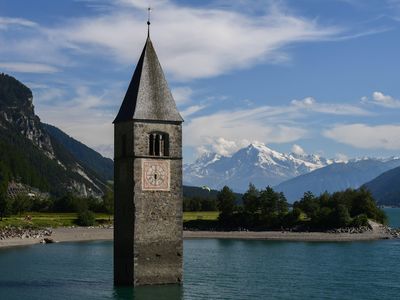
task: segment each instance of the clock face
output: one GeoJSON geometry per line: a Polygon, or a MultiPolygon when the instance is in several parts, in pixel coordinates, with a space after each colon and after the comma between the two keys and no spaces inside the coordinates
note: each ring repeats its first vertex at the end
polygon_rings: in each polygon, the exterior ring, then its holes
{"type": "Polygon", "coordinates": [[[142,190],[147,190],[170,191],[170,166],[169,161],[163,160],[142,160],[142,190]]]}

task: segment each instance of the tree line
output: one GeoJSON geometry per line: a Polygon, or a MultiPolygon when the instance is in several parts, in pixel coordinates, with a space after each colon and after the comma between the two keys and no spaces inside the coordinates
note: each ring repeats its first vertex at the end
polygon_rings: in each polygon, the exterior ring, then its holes
{"type": "Polygon", "coordinates": [[[184,197],[183,202],[183,211],[186,212],[209,211],[216,211],[218,210],[217,203],[217,199],[212,197],[204,197],[195,196],[191,197],[184,197]]]}
{"type": "Polygon", "coordinates": [[[83,215],[89,216],[90,219],[94,217],[94,212],[100,213],[113,214],[114,203],[113,186],[110,184],[102,198],[88,197],[78,197],[71,192],[59,197],[32,197],[26,194],[21,193],[13,197],[7,196],[4,187],[0,187],[0,220],[5,217],[11,215],[20,215],[23,213],[31,211],[40,212],[76,212],[83,215]]]}
{"type": "Polygon", "coordinates": [[[283,229],[314,230],[324,230],[336,228],[368,226],[368,219],[373,219],[381,223],[387,223],[387,218],[384,212],[376,206],[376,202],[369,191],[363,188],[357,190],[349,189],[340,192],[330,193],[326,192],[318,196],[313,195],[311,192],[306,192],[299,201],[294,202],[292,210],[289,210],[289,206],[283,193],[276,192],[269,186],[262,190],[258,190],[253,184],[249,184],[249,188],[243,196],[243,204],[238,206],[235,202],[232,190],[226,186],[222,188],[217,197],[217,204],[220,212],[218,222],[220,227],[227,229],[237,229],[260,230],[283,229]]]}
{"type": "MultiPolygon", "coordinates": [[[[185,197],[183,203],[183,211],[219,211],[218,222],[204,220],[185,224],[189,226],[196,226],[199,222],[203,226],[216,227],[226,230],[237,230],[241,229],[254,230],[275,230],[279,229],[310,230],[325,230],[335,228],[368,226],[368,219],[373,219],[381,223],[386,223],[387,219],[385,213],[377,207],[376,203],[370,192],[364,188],[347,190],[330,194],[326,192],[318,196],[306,191],[301,199],[293,203],[291,210],[284,194],[268,186],[264,189],[258,189],[251,183],[248,190],[243,194],[241,204],[237,200],[237,196],[229,187],[225,186],[218,192],[216,197],[185,197]]],[[[96,212],[112,214],[114,202],[113,188],[111,184],[107,189],[105,195],[101,198],[90,197],[86,198],[77,197],[71,193],[55,198],[36,198],[21,194],[13,198],[7,197],[5,191],[5,186],[0,186],[0,218],[12,214],[21,214],[28,211],[49,212],[76,212],[87,215],[96,212]]]]}

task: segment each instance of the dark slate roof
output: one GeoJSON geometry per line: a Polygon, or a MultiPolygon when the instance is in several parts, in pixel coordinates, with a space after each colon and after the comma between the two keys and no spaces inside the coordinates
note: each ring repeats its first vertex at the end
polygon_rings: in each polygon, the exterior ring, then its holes
{"type": "Polygon", "coordinates": [[[132,120],[147,120],[184,122],[178,111],[155,51],[150,38],[148,37],[129,86],[118,114],[113,123],[122,122],[132,120]]]}

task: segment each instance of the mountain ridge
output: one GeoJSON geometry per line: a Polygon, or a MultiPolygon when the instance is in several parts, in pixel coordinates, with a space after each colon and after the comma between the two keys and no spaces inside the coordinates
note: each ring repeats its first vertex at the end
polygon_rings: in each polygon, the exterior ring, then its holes
{"type": "Polygon", "coordinates": [[[400,167],[397,167],[383,173],[377,177],[370,181],[362,185],[369,190],[377,201],[379,205],[395,206],[400,207],[400,167]]]}
{"type": "Polygon", "coordinates": [[[390,158],[366,158],[349,160],[347,163],[336,163],[303,175],[293,178],[273,187],[277,190],[285,194],[289,202],[299,200],[306,191],[311,191],[313,194],[318,195],[326,191],[330,193],[347,189],[348,188],[358,188],[367,182],[375,178],[381,174],[400,165],[400,158],[396,157],[390,158]]]}
{"type": "MultiPolygon", "coordinates": [[[[78,155],[66,147],[60,137],[63,133],[59,130],[58,135],[43,124],[34,112],[33,97],[31,90],[12,76],[1,73],[0,78],[0,183],[0,192],[5,192],[9,181],[16,181],[37,188],[43,192],[49,192],[53,195],[60,195],[71,192],[81,196],[101,196],[106,188],[106,181],[105,176],[100,174],[86,162],[79,160],[78,155]]],[[[77,141],[73,139],[69,141],[74,145],[79,145],[77,141]]],[[[99,164],[104,164],[103,160],[98,160],[99,164]]]]}
{"type": "Polygon", "coordinates": [[[184,184],[199,186],[206,185],[218,190],[224,185],[235,187],[238,192],[246,191],[250,182],[260,188],[264,188],[268,185],[272,186],[289,179],[322,167],[332,163],[333,162],[317,155],[300,155],[292,153],[287,154],[276,151],[269,148],[264,144],[259,142],[254,142],[249,145],[237,151],[230,157],[224,156],[214,153],[206,153],[201,156],[192,164],[185,164],[183,169],[184,175],[184,184]]]}

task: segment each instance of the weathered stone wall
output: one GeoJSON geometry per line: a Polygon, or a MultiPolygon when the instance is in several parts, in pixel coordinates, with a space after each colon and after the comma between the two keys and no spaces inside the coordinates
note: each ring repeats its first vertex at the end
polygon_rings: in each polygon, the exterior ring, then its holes
{"type": "Polygon", "coordinates": [[[169,133],[169,157],[150,157],[153,158],[170,160],[170,191],[142,191],[142,158],[136,158],[134,162],[135,192],[135,239],[134,248],[135,266],[134,273],[136,285],[151,284],[180,283],[182,278],[182,175],[181,143],[182,135],[181,126],[173,124],[145,123],[135,123],[134,128],[135,133],[134,148],[135,156],[147,156],[149,147],[148,134],[154,131],[169,133]]]}
{"type": "Polygon", "coordinates": [[[115,278],[116,284],[133,284],[137,285],[152,284],[178,283],[182,281],[182,257],[183,253],[182,236],[182,203],[183,199],[182,182],[182,128],[180,124],[133,122],[115,123],[115,200],[114,258],[115,278]],[[170,160],[170,191],[142,191],[142,160],[148,158],[170,160]],[[169,157],[148,156],[149,148],[148,134],[155,131],[163,132],[169,134],[169,157]],[[122,135],[126,135],[126,156],[122,158],[122,135]]]}
{"type": "Polygon", "coordinates": [[[114,281],[116,285],[133,285],[133,261],[134,217],[134,194],[133,185],[134,181],[133,172],[133,122],[124,122],[115,124],[114,131],[114,193],[115,197],[114,208],[114,281]],[[124,134],[126,138],[125,151],[122,148],[123,144],[122,141],[124,134]]]}

